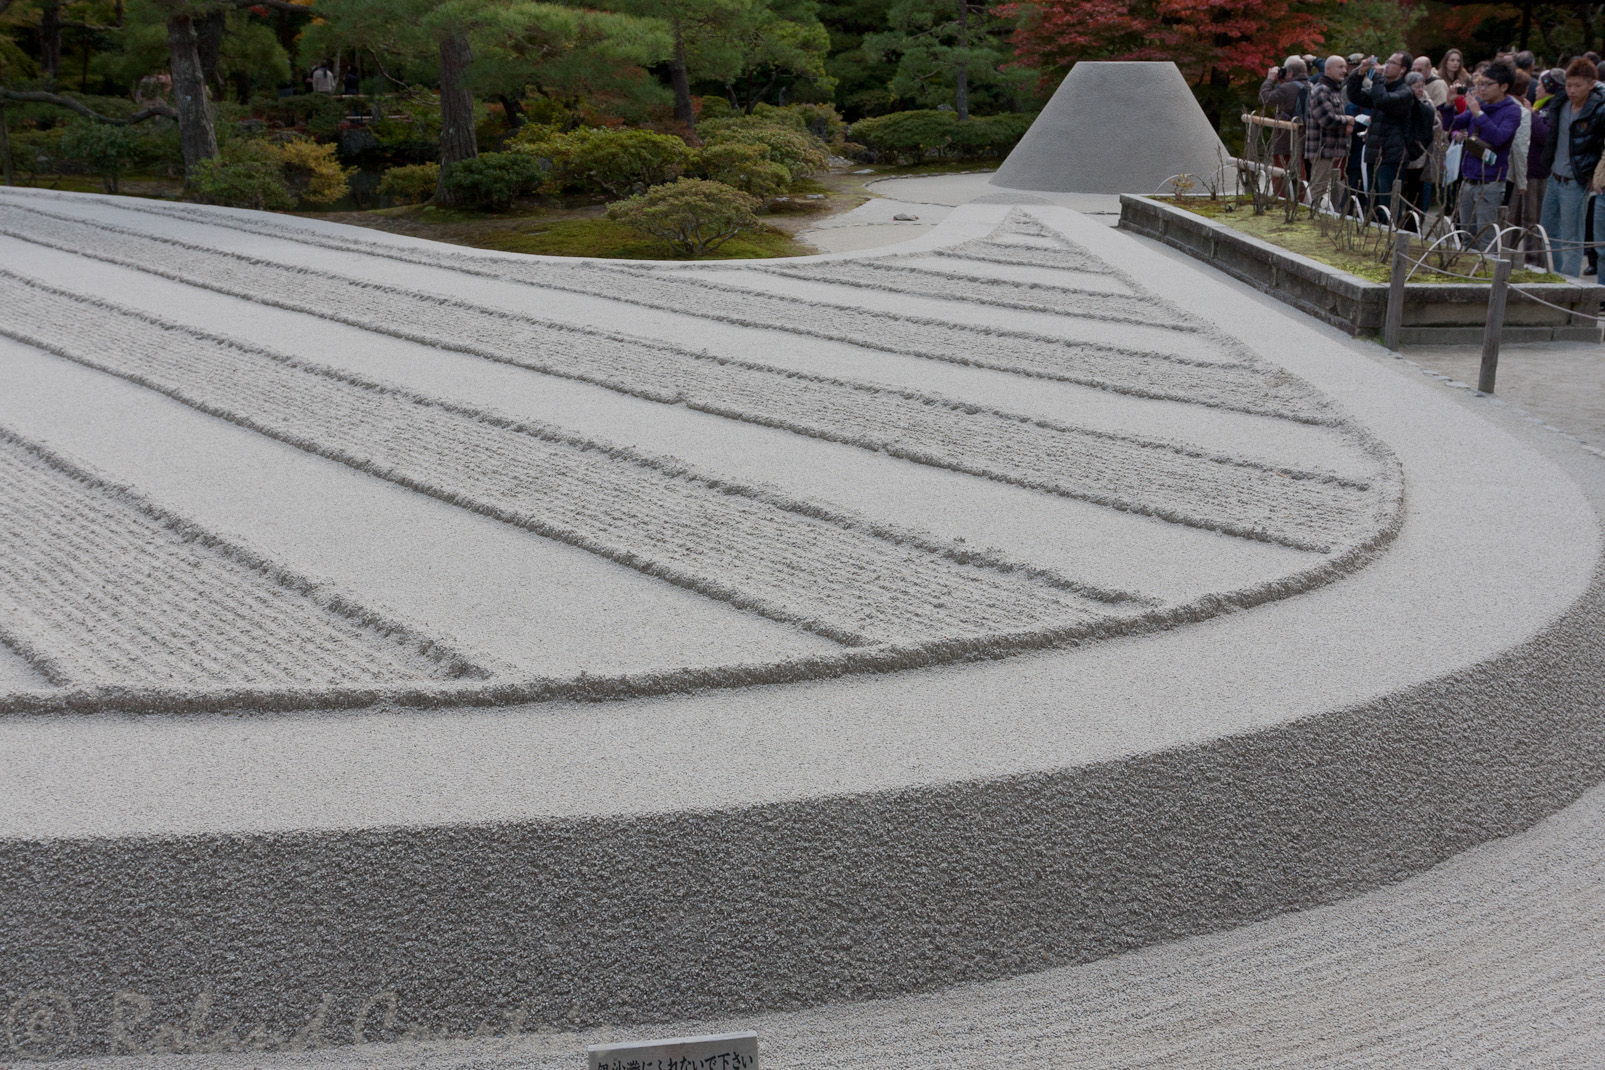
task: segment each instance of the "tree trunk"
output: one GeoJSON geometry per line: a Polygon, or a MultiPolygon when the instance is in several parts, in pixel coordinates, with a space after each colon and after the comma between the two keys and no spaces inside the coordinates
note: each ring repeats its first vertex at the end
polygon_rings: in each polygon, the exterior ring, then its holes
{"type": "Polygon", "coordinates": [[[515,133],[525,125],[524,109],[520,101],[513,99],[509,94],[499,94],[498,99],[503,106],[510,129],[515,133]]]}
{"type": "Polygon", "coordinates": [[[191,17],[187,15],[174,15],[167,20],[168,38],[174,105],[177,112],[187,181],[194,166],[203,160],[216,156],[218,152],[212,112],[198,51],[196,34],[191,17]]]}
{"type": "Polygon", "coordinates": [[[41,72],[52,87],[58,80],[61,63],[62,33],[61,3],[58,1],[41,3],[39,31],[41,58],[40,62],[41,72]]]}
{"type": "Polygon", "coordinates": [[[465,34],[460,33],[442,39],[439,44],[440,68],[440,94],[442,121],[440,136],[440,153],[441,173],[434,199],[436,205],[452,205],[456,200],[444,181],[449,165],[478,156],[473,113],[473,98],[467,84],[468,67],[473,58],[470,44],[465,34]]]}
{"type": "Polygon", "coordinates": [[[682,28],[677,23],[674,32],[674,46],[673,55],[669,63],[669,69],[674,99],[674,115],[677,120],[685,123],[688,129],[694,129],[695,119],[691,97],[685,47],[682,28]]]}
{"type": "Polygon", "coordinates": [[[218,66],[226,25],[225,12],[220,8],[215,8],[194,20],[197,52],[203,79],[210,89],[214,101],[223,99],[225,86],[218,72],[218,66]]]}
{"type": "Polygon", "coordinates": [[[7,110],[4,103],[0,101],[0,177],[6,186],[14,185],[15,181],[12,158],[9,140],[7,110]]]}
{"type": "Polygon", "coordinates": [[[958,36],[959,58],[955,75],[955,108],[959,122],[965,121],[969,118],[968,63],[968,0],[958,0],[958,36]]]}

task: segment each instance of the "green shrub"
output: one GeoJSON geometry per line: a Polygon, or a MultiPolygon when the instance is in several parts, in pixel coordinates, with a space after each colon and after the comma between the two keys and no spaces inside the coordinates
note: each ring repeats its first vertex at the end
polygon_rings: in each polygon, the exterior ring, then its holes
{"type": "Polygon", "coordinates": [[[877,158],[904,163],[916,163],[928,156],[946,149],[953,139],[955,129],[959,124],[955,113],[935,110],[919,110],[891,113],[887,115],[860,120],[851,126],[849,136],[875,153],[877,158]]]}
{"type": "Polygon", "coordinates": [[[64,128],[59,127],[52,129],[31,129],[13,130],[10,135],[11,149],[14,165],[19,172],[27,172],[29,185],[44,174],[60,172],[62,159],[61,144],[64,128]]]}
{"type": "Polygon", "coordinates": [[[184,162],[180,132],[176,121],[168,119],[153,119],[139,125],[139,132],[137,168],[143,171],[178,176],[184,173],[184,162]]]}
{"type": "Polygon", "coordinates": [[[766,146],[728,142],[709,145],[695,154],[692,168],[698,176],[728,185],[760,199],[766,199],[784,192],[792,182],[791,172],[783,166],[772,161],[766,146]]]}
{"type": "Polygon", "coordinates": [[[740,114],[724,97],[710,95],[694,98],[698,108],[697,115],[699,122],[730,117],[740,114]]]}
{"type": "Polygon", "coordinates": [[[757,199],[728,185],[710,180],[682,178],[672,183],[655,186],[644,193],[608,205],[608,217],[670,244],[681,255],[694,257],[715,249],[744,230],[755,229],[760,225],[753,212],[761,205],[757,199]]]}
{"type": "Polygon", "coordinates": [[[1006,155],[1029,128],[1036,115],[1022,113],[975,117],[960,123],[955,112],[936,110],[918,110],[893,113],[857,121],[849,130],[850,137],[873,152],[876,159],[902,163],[917,163],[931,155],[980,158],[1006,155]]]}
{"type": "Polygon", "coordinates": [[[510,151],[497,153],[483,153],[476,157],[450,164],[445,171],[445,184],[456,196],[473,206],[502,210],[510,207],[514,198],[534,192],[542,180],[542,171],[535,157],[526,152],[510,151]]]}
{"type": "Polygon", "coordinates": [[[276,145],[261,139],[238,139],[225,145],[217,156],[200,162],[190,172],[189,183],[192,194],[204,202],[264,210],[290,208],[296,201],[285,178],[283,157],[276,145]]]}
{"type": "Polygon", "coordinates": [[[581,129],[562,134],[549,127],[525,127],[515,139],[515,148],[550,164],[546,185],[552,191],[602,192],[617,199],[681,177],[693,154],[679,137],[636,129],[581,129]]]}
{"type": "Polygon", "coordinates": [[[102,123],[80,118],[68,125],[63,132],[59,144],[61,154],[88,172],[100,176],[106,193],[117,193],[119,178],[140,156],[140,139],[138,133],[130,127],[102,123]]]}
{"type": "Polygon", "coordinates": [[[433,196],[438,185],[440,167],[436,162],[388,168],[384,173],[378,187],[379,194],[404,203],[419,203],[433,196]]]}
{"type": "Polygon", "coordinates": [[[780,125],[764,120],[742,118],[709,121],[698,128],[698,132],[708,145],[741,144],[758,146],[764,149],[771,161],[787,169],[793,180],[827,169],[828,161],[825,144],[811,134],[794,126],[780,125]]]}
{"type": "Polygon", "coordinates": [[[830,103],[803,103],[777,106],[760,103],[754,109],[751,118],[774,125],[792,126],[801,131],[810,133],[826,142],[830,142],[843,133],[846,125],[842,117],[830,103]]]}
{"type": "Polygon", "coordinates": [[[972,117],[969,121],[955,124],[950,149],[955,155],[972,158],[1006,156],[1023,136],[1036,117],[1035,113],[1007,113],[992,116],[972,117]]]}
{"type": "Polygon", "coordinates": [[[284,124],[290,126],[304,126],[308,134],[319,140],[329,140],[338,136],[340,124],[344,121],[352,105],[347,101],[330,94],[310,93],[282,98],[277,104],[284,124]]]}

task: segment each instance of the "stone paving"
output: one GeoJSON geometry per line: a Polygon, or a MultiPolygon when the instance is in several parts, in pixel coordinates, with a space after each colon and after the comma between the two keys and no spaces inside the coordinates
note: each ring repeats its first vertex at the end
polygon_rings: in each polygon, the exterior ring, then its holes
{"type": "MultiPolygon", "coordinates": [[[[1577,438],[1594,449],[1605,449],[1605,345],[1576,342],[1502,347],[1494,397],[1577,438]]],[[[1476,347],[1406,346],[1402,355],[1430,371],[1473,388],[1477,382],[1481,354],[1476,347]]]]}

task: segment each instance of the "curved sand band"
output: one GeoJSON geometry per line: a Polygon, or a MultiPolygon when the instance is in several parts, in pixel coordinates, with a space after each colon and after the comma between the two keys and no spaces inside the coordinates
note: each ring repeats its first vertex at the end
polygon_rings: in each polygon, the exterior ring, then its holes
{"type": "MultiPolygon", "coordinates": [[[[14,716],[1,725],[7,767],[5,971],[10,996],[47,989],[71,998],[79,1053],[108,1051],[116,991],[137,992],[121,1004],[132,1046],[197,1046],[229,1019],[291,1033],[321,1015],[324,1042],[397,1036],[408,1024],[438,1031],[659,1020],[856,998],[1039,970],[1336,899],[1426,868],[1467,846],[1528,826],[1602,778],[1598,473],[1556,438],[1499,425],[1331,337],[1074,214],[1043,208],[1034,217],[1164,292],[1334,398],[1397,459],[1406,483],[1404,520],[1382,555],[1349,576],[1296,597],[1154,633],[947,667],[607,702],[412,711],[391,708],[328,714],[124,716],[109,713],[14,716]],[[199,993],[211,994],[212,1018],[185,1035],[199,993]]],[[[992,229],[1005,209],[961,208],[930,247],[992,229]]]]}

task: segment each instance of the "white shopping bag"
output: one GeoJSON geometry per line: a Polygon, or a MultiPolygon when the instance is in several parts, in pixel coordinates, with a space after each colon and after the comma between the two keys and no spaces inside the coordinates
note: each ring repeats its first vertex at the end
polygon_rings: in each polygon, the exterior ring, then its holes
{"type": "Polygon", "coordinates": [[[1461,162],[1464,149],[1463,143],[1455,142],[1450,145],[1446,152],[1444,164],[1444,185],[1452,183],[1460,177],[1461,162]]]}

